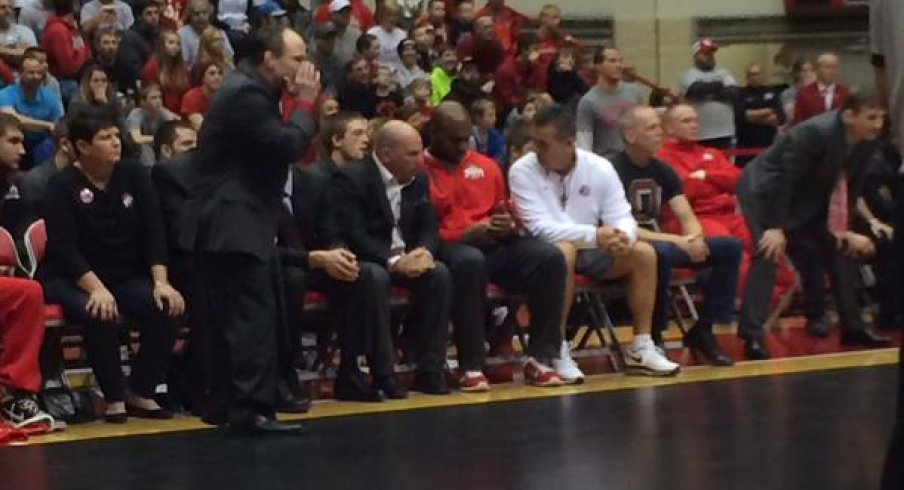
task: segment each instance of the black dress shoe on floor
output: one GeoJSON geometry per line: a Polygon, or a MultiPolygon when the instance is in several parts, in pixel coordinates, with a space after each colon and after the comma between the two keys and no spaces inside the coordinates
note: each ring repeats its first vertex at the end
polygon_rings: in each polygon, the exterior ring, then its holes
{"type": "Polygon", "coordinates": [[[172,419],[174,415],[169,411],[161,408],[155,409],[146,409],[131,405],[126,402],[126,411],[129,416],[143,419],[164,420],[172,419]]]}
{"type": "Polygon", "coordinates": [[[104,417],[105,422],[111,424],[124,424],[128,422],[128,413],[116,413],[114,414],[105,414],[104,417]]]}
{"type": "Polygon", "coordinates": [[[227,427],[230,432],[236,435],[243,436],[298,436],[303,434],[303,429],[301,425],[296,423],[284,423],[280,422],[274,418],[258,414],[254,414],[248,418],[228,423],[227,427]]]}
{"type": "Polygon", "coordinates": [[[873,348],[886,347],[892,345],[892,339],[888,337],[877,335],[872,329],[866,328],[866,329],[842,333],[841,344],[847,346],[860,346],[873,348]]]}
{"type": "Polygon", "coordinates": [[[715,337],[711,331],[699,329],[695,327],[690,330],[684,339],[684,343],[694,354],[698,354],[702,356],[708,364],[715,366],[726,367],[734,365],[734,360],[723,351],[719,345],[715,337]]]}
{"type": "Polygon", "coordinates": [[[758,339],[746,339],[744,350],[746,358],[750,360],[766,360],[772,358],[764,342],[758,339]]]}
{"type": "Polygon", "coordinates": [[[825,319],[819,318],[821,319],[807,320],[806,329],[807,333],[812,337],[819,338],[825,338],[829,337],[829,327],[825,319]]]}
{"type": "Polygon", "coordinates": [[[398,384],[394,376],[391,375],[387,376],[382,376],[375,379],[374,384],[374,388],[379,389],[387,399],[395,399],[395,400],[408,398],[408,391],[398,384]]]}
{"type": "Polygon", "coordinates": [[[334,383],[334,397],[339,400],[345,401],[368,402],[381,402],[383,399],[378,389],[370,386],[366,381],[362,372],[356,368],[354,369],[340,369],[339,373],[334,383]]]}
{"type": "Polygon", "coordinates": [[[279,382],[277,385],[277,400],[275,408],[278,413],[288,413],[295,414],[306,413],[310,410],[311,400],[301,392],[300,386],[297,391],[290,388],[286,382],[279,382]]]}
{"type": "Polygon", "coordinates": [[[444,372],[425,372],[417,371],[411,389],[425,394],[438,395],[447,395],[451,393],[446,381],[444,372]]]}

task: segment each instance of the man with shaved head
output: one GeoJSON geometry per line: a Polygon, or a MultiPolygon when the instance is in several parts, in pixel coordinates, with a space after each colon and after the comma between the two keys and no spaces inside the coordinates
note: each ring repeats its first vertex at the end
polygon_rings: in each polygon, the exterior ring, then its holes
{"type": "MultiPolygon", "coordinates": [[[[451,295],[451,279],[449,271],[443,263],[435,260],[439,243],[436,212],[429,198],[429,178],[418,168],[424,153],[421,138],[413,127],[401,121],[389,121],[374,134],[373,153],[364,159],[344,166],[333,178],[335,210],[338,223],[342,224],[343,239],[359,262],[377,264],[380,268],[374,279],[375,286],[382,296],[378,297],[379,320],[387,325],[390,320],[389,295],[392,287],[406,288],[412,295],[412,309],[407,318],[405,329],[415,340],[417,369],[412,389],[424,393],[442,395],[449,393],[443,370],[445,362],[451,295]]],[[[387,375],[391,374],[391,345],[378,344],[372,347],[377,357],[388,359],[390,364],[381,367],[387,375]]]]}
{"type": "Polygon", "coordinates": [[[584,376],[577,368],[554,370],[560,363],[560,350],[564,350],[570,362],[567,344],[563,343],[559,325],[562,314],[567,271],[563,254],[553,245],[534,238],[521,237],[508,205],[508,197],[502,172],[495,161],[470,149],[471,120],[465,108],[456,102],[444,102],[436,108],[431,121],[431,146],[425,153],[425,169],[430,177],[430,195],[437,211],[440,241],[439,256],[451,271],[453,280],[453,305],[451,313],[458,353],[460,387],[462,391],[486,391],[490,387],[482,371],[485,353],[484,348],[485,291],[489,280],[508,289],[526,293],[531,319],[531,337],[524,371],[526,382],[538,386],[560,386],[566,373],[568,382],[581,382],[584,376]]]}
{"type": "Polygon", "coordinates": [[[816,69],[817,81],[813,83],[800,88],[796,99],[792,124],[797,124],[828,111],[837,110],[842,107],[847,97],[850,93],[850,89],[846,85],[839,83],[839,58],[833,53],[827,52],[822,54],[817,58],[816,69]]]}
{"type": "Polygon", "coordinates": [[[654,156],[662,145],[663,133],[659,115],[651,107],[639,106],[627,110],[618,123],[627,149],[613,158],[613,164],[621,179],[634,216],[640,225],[637,239],[650,243],[657,252],[658,262],[657,300],[654,312],[653,329],[660,335],[666,329],[668,320],[668,286],[673,268],[710,269],[711,273],[705,287],[705,300],[701,314],[695,325],[685,336],[684,343],[695,353],[700,353],[711,365],[730,366],[734,362],[719,346],[712,332],[713,324],[727,325],[731,323],[742,250],[741,240],[730,236],[707,238],[684,192],[680,178],[670,166],[654,156]],[[679,225],[673,232],[666,232],[659,227],[661,217],[666,214],[672,215],[679,225]]]}

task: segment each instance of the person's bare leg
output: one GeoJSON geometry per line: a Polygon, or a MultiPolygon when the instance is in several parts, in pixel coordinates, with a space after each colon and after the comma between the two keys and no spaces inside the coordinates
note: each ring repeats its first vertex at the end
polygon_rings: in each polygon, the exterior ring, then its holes
{"type": "Polygon", "coordinates": [[[613,278],[627,277],[629,284],[629,305],[633,318],[635,334],[650,334],[652,330],[652,320],[656,297],[657,275],[657,258],[656,253],[652,246],[644,242],[636,242],[628,255],[614,258],[608,277],[613,278]]]}
{"type": "Polygon", "coordinates": [[[566,332],[567,322],[573,303],[575,287],[575,269],[577,250],[575,246],[570,242],[557,242],[556,245],[562,252],[566,261],[566,267],[567,273],[564,288],[564,305],[562,318],[560,327],[564,337],[566,332]]]}

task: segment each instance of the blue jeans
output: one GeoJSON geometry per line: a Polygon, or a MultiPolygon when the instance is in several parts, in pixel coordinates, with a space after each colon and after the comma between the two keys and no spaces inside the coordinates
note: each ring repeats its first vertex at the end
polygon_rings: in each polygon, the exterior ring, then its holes
{"type": "Polygon", "coordinates": [[[704,304],[698,322],[703,325],[726,324],[731,321],[738,282],[739,267],[743,249],[742,242],[734,237],[716,237],[704,239],[711,253],[704,262],[694,263],[689,255],[677,246],[667,242],[652,242],[658,257],[658,275],[657,298],[653,319],[653,332],[660,333],[667,329],[668,315],[668,291],[672,268],[711,269],[709,277],[703,287],[705,295],[704,304]]]}

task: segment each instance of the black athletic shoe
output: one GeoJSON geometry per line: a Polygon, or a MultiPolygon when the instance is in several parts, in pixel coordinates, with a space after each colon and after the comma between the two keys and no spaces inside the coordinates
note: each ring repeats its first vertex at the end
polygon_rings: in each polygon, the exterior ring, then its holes
{"type": "Polygon", "coordinates": [[[54,420],[50,415],[41,410],[34,394],[21,394],[8,397],[2,404],[2,411],[0,411],[0,417],[10,425],[16,428],[21,428],[41,423],[46,423],[53,428],[54,420]]]}

